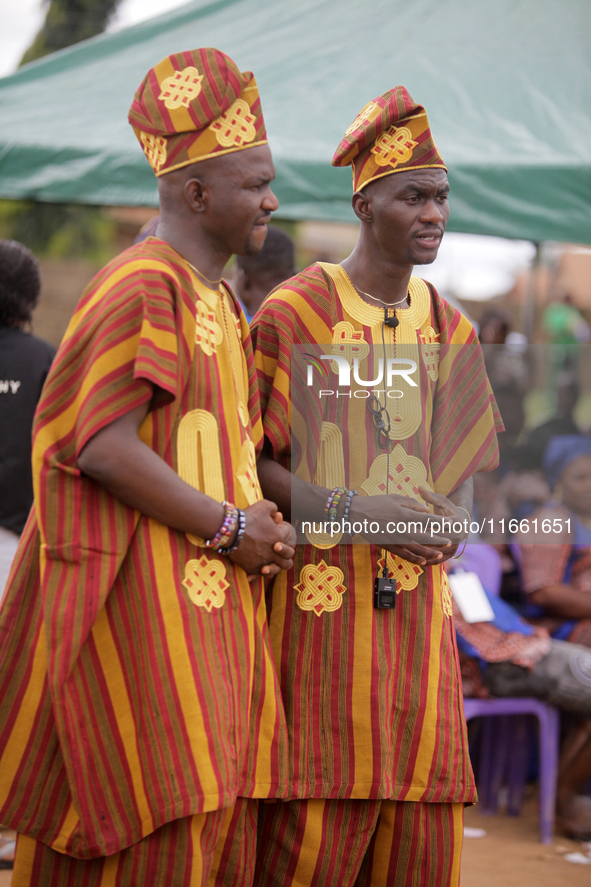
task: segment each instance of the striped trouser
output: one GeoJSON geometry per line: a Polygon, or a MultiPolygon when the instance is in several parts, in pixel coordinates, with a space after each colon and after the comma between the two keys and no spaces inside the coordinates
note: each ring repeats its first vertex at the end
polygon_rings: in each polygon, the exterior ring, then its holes
{"type": "Polygon", "coordinates": [[[88,860],[76,859],[57,852],[43,844],[23,835],[18,835],[13,877],[10,887],[202,887],[216,883],[216,870],[225,879],[222,883],[236,887],[248,887],[252,882],[256,835],[256,801],[238,800],[237,806],[172,821],[163,826],[136,844],[112,856],[88,860]]]}
{"type": "Polygon", "coordinates": [[[259,807],[258,850],[254,884],[258,887],[388,887],[454,887],[459,884],[460,859],[463,837],[463,804],[357,800],[333,800],[311,799],[268,804],[262,802],[259,807]]]}

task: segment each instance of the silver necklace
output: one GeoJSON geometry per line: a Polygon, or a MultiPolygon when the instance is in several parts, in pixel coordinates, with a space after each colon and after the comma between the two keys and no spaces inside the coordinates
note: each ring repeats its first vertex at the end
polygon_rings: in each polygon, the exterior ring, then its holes
{"type": "Polygon", "coordinates": [[[394,303],[385,302],[374,296],[373,295],[361,290],[357,286],[353,284],[353,285],[358,292],[378,302],[382,305],[387,308],[392,308],[398,305],[407,300],[409,293],[408,293],[400,300],[394,303]]]}

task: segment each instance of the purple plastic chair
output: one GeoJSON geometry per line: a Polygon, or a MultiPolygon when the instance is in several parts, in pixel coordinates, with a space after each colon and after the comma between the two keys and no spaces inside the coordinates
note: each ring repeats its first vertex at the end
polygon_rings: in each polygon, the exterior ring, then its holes
{"type": "Polygon", "coordinates": [[[529,745],[530,733],[527,715],[534,715],[539,720],[539,738],[540,830],[542,843],[547,844],[553,840],[559,745],[559,711],[534,698],[500,698],[486,699],[464,698],[465,717],[467,721],[475,717],[484,717],[480,758],[479,795],[482,813],[496,813],[498,808],[498,794],[506,775],[508,779],[509,789],[507,814],[518,816],[521,810],[529,761],[529,745]]]}

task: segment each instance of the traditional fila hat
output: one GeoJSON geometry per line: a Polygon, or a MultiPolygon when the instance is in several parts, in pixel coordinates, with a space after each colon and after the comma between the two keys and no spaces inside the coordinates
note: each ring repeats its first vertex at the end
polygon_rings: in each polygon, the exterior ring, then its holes
{"type": "Polygon", "coordinates": [[[358,192],[370,182],[393,173],[430,167],[447,169],[432,138],[426,113],[422,105],[416,104],[403,86],[397,86],[367,104],[347,130],[332,159],[332,166],[353,166],[353,189],[358,192]]]}
{"type": "Polygon", "coordinates": [[[157,176],[201,160],[267,143],[266,132],[256,80],[252,72],[240,72],[235,63],[223,52],[212,48],[201,48],[170,55],[149,71],[135,94],[128,118],[149,162],[157,176]]]}

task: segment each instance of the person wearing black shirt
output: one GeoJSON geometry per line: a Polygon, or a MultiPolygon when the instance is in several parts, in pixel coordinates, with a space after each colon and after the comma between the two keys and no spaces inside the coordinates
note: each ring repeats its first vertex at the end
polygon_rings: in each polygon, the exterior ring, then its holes
{"type": "Polygon", "coordinates": [[[32,253],[20,243],[9,240],[0,240],[0,599],[3,593],[13,556],[33,501],[31,462],[31,434],[33,417],[47,373],[56,351],[51,345],[27,332],[40,292],[40,278],[38,264],[32,253]]]}

